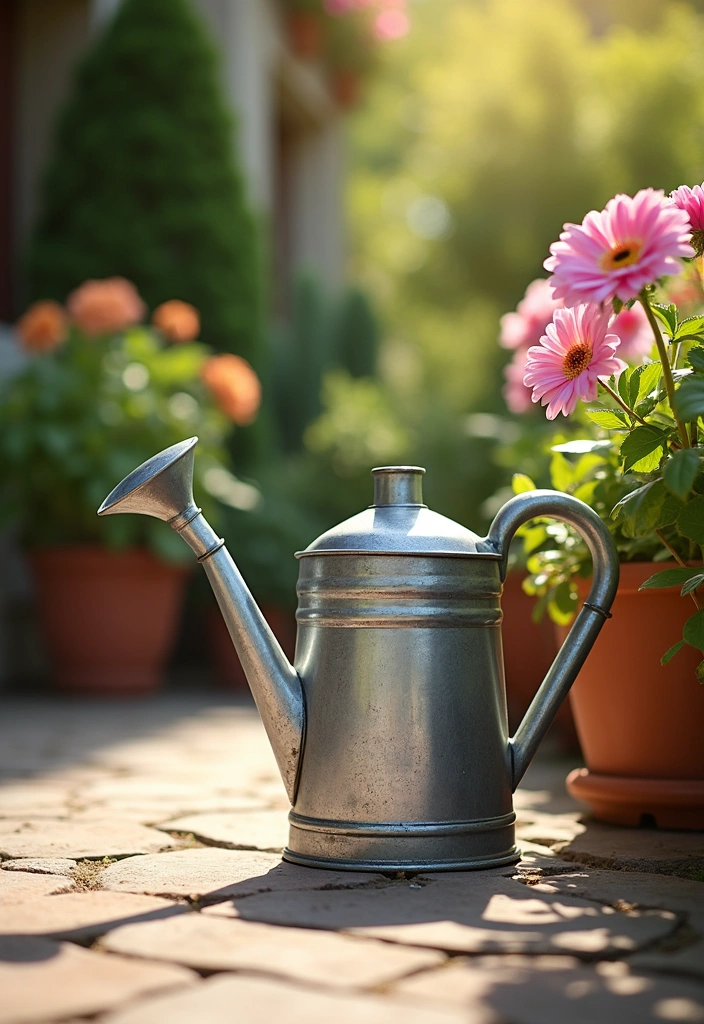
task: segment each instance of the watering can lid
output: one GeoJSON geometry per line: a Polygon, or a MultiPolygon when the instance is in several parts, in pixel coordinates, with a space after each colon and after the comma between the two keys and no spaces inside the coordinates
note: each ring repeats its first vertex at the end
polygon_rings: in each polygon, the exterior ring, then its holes
{"type": "Polygon", "coordinates": [[[373,469],[374,485],[374,504],[368,508],[326,532],[296,556],[298,557],[328,553],[367,553],[450,555],[478,555],[491,558],[499,558],[476,534],[451,520],[428,509],[422,500],[422,477],[425,472],[423,468],[412,466],[390,466],[373,469]]]}

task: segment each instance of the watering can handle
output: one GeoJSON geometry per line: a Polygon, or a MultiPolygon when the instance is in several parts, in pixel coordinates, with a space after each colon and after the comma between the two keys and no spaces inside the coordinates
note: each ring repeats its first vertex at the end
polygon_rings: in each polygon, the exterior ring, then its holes
{"type": "Polygon", "coordinates": [[[509,544],[518,527],[528,520],[538,517],[548,517],[558,519],[574,527],[588,545],[593,559],[593,582],[589,593],[552,665],[534,697],[514,737],[509,740],[512,787],[515,791],[534,755],[539,744],[584,662],[603,624],[610,615],[609,610],[615,596],[619,575],[619,563],[615,546],[606,526],[589,506],[572,496],[552,490],[537,490],[517,495],[508,501],[496,515],[485,543],[488,548],[501,555],[501,577],[503,582],[506,575],[509,544]]]}

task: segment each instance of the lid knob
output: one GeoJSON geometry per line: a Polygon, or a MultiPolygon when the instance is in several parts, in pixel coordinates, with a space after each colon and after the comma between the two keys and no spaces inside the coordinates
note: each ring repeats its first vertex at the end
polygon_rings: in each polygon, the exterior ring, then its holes
{"type": "Polygon", "coordinates": [[[394,505],[409,506],[423,506],[422,487],[422,477],[425,472],[424,468],[413,466],[390,466],[376,468],[371,470],[374,480],[374,506],[394,505]]]}

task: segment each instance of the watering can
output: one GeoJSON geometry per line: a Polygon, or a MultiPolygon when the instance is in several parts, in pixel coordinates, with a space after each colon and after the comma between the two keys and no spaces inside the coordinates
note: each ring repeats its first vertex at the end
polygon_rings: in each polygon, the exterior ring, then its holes
{"type": "Polygon", "coordinates": [[[193,550],[208,576],[251,688],[292,806],[286,860],[310,867],[382,871],[448,870],[497,867],[517,861],[512,795],[609,614],[618,581],[618,557],[606,527],[590,507],[569,495],[544,489],[512,497],[497,514],[486,539],[427,508],[422,499],[422,469],[411,465],[373,468],[374,504],[327,532],[296,555],[300,562],[295,659],[290,665],[224,545],[196,507],[191,490],[195,436],[164,450],[133,471],[106,498],[97,514],[144,513],[166,521],[193,550]],[[510,541],[519,525],[535,517],[555,517],[575,528],[589,546],[595,566],[590,594],[515,735],[509,739],[503,673],[500,600],[510,541]]]}

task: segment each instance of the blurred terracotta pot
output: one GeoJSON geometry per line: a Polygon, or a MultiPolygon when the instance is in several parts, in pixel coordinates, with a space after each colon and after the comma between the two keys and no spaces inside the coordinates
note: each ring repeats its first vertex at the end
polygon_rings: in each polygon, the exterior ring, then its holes
{"type": "MultiPolygon", "coordinates": [[[[531,619],[536,600],[526,595],[522,588],[523,573],[515,571],[508,573],[501,597],[503,616],[502,629],[508,713],[511,732],[515,732],[553,661],[558,649],[558,642],[552,622],[546,614],[538,624],[531,619]]],[[[569,703],[565,701],[559,710],[550,731],[564,749],[574,749],[578,745],[569,703]]]]}
{"type": "Polygon", "coordinates": [[[319,56],[322,50],[324,35],[322,22],[318,16],[305,12],[292,12],[288,14],[286,23],[289,43],[294,53],[300,58],[309,60],[319,56]]]}
{"type": "MultiPolygon", "coordinates": [[[[664,667],[659,662],[665,651],[681,637],[683,624],[695,609],[691,599],[680,597],[679,588],[637,591],[645,579],[664,568],[662,563],[624,563],[611,621],[605,624],[569,695],[587,768],[574,771],[568,778],[567,787],[573,796],[588,803],[597,819],[625,825],[653,824],[667,828],[704,829],[704,688],[696,682],[695,669],[702,655],[689,647],[684,648],[664,667]]],[[[590,581],[580,581],[580,597],[586,598],[590,581]]]]}
{"type": "MultiPolygon", "coordinates": [[[[229,689],[248,691],[248,684],[238,656],[231,639],[225,622],[217,606],[207,608],[206,619],[206,630],[209,650],[211,651],[215,675],[220,685],[229,689]]],[[[293,662],[296,640],[296,623],[294,611],[272,605],[262,604],[261,611],[289,660],[293,662]]]]}
{"type": "Polygon", "coordinates": [[[176,635],[188,569],[163,563],[146,550],[134,549],[115,551],[95,546],[67,546],[35,550],[29,557],[36,578],[39,615],[50,663],[53,684],[62,691],[87,694],[132,694],[152,691],[160,686],[165,665],[176,635]]]}
{"type": "Polygon", "coordinates": [[[335,71],[331,77],[331,91],[338,106],[343,110],[347,110],[355,106],[360,101],[362,80],[359,73],[352,71],[335,71]]]}

